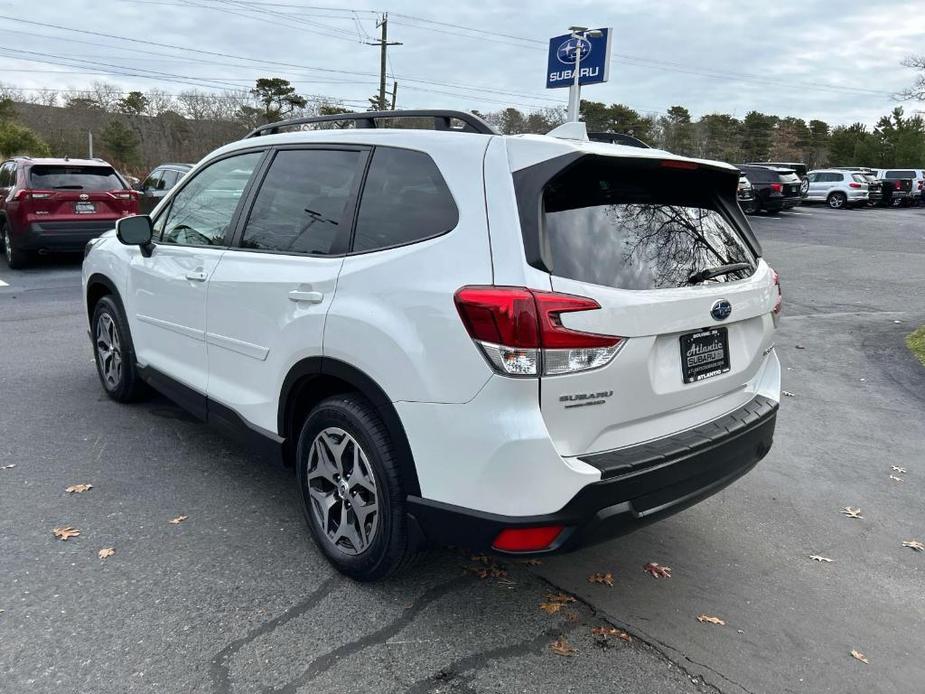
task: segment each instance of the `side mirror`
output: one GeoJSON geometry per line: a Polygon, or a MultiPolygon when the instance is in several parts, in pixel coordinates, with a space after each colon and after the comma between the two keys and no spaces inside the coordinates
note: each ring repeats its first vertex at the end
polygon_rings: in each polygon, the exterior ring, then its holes
{"type": "Polygon", "coordinates": [[[153,232],[153,225],[150,216],[146,215],[136,215],[134,216],[124,217],[116,221],[116,235],[120,242],[126,245],[139,245],[144,256],[149,257],[154,244],[151,243],[153,232]]]}

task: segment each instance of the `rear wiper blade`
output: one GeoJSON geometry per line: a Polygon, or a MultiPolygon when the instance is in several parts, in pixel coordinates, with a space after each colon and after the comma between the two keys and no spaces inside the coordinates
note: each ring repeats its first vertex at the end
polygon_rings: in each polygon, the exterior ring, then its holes
{"type": "Polygon", "coordinates": [[[698,272],[691,274],[688,279],[688,284],[697,284],[716,277],[747,269],[751,269],[751,263],[743,262],[735,263],[706,268],[698,272]]]}

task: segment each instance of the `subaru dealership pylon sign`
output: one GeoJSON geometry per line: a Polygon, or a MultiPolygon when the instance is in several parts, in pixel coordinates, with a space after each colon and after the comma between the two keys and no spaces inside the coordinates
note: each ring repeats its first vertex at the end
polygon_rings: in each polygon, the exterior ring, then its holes
{"type": "Polygon", "coordinates": [[[571,87],[574,82],[574,72],[576,60],[579,64],[579,84],[584,85],[605,82],[609,79],[611,28],[600,28],[601,35],[597,37],[577,38],[567,34],[550,39],[548,57],[547,77],[546,88],[571,87]]]}

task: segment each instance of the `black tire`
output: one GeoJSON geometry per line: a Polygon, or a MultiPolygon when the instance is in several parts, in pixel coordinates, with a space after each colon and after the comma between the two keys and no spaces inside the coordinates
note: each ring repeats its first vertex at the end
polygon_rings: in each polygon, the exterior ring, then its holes
{"type": "Polygon", "coordinates": [[[766,215],[777,215],[779,214],[781,210],[779,209],[770,209],[766,210],[766,215]]]}
{"type": "Polygon", "coordinates": [[[299,435],[296,458],[297,474],[304,514],[314,540],[330,563],[340,572],[358,581],[373,581],[387,577],[407,565],[417,552],[409,539],[404,488],[396,458],[396,449],[377,411],[358,394],[344,394],[327,398],[312,409],[306,419],[299,435]],[[359,454],[369,469],[358,472],[355,465],[349,473],[335,461],[334,468],[344,472],[340,482],[332,484],[323,471],[316,445],[323,447],[329,460],[339,458],[337,450],[327,445],[325,436],[333,436],[344,448],[338,449],[350,458],[356,450],[349,447],[359,445],[359,454]],[[360,519],[350,502],[360,508],[367,506],[370,498],[377,502],[375,525],[365,519],[360,529],[360,519]],[[366,482],[353,487],[355,482],[368,474],[370,469],[375,488],[375,496],[368,496],[366,482]],[[340,527],[346,522],[355,538],[361,540],[357,548],[340,527]],[[353,442],[343,437],[336,439],[338,431],[346,433],[353,442]],[[331,504],[324,508],[321,499],[325,499],[331,504]],[[371,527],[372,538],[366,537],[371,527]],[[357,505],[358,498],[365,503],[357,505]]]}
{"type": "Polygon", "coordinates": [[[134,349],[127,322],[120,305],[110,294],[99,299],[94,308],[91,329],[95,361],[101,384],[110,398],[121,403],[133,402],[147,394],[148,390],[137,371],[134,349]],[[110,358],[105,358],[102,343],[108,340],[113,348],[109,349],[110,358]],[[113,378],[112,364],[114,359],[118,359],[121,366],[118,370],[117,377],[113,378]]]}
{"type": "Polygon", "coordinates": [[[759,208],[757,201],[753,199],[745,204],[742,209],[745,215],[750,215],[756,214],[759,208]]]}
{"type": "Polygon", "coordinates": [[[0,247],[8,265],[12,269],[21,269],[27,266],[31,258],[29,253],[16,247],[9,235],[5,222],[0,225],[0,247]]]}
{"type": "Polygon", "coordinates": [[[834,191],[827,196],[826,202],[831,209],[845,209],[848,205],[847,195],[839,191],[834,191]]]}

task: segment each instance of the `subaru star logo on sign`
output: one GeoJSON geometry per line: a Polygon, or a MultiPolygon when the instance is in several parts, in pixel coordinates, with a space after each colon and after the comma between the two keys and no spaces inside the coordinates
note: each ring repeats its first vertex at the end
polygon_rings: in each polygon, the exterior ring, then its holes
{"type": "Polygon", "coordinates": [[[730,316],[732,311],[732,305],[727,299],[720,299],[713,304],[711,311],[711,316],[718,321],[724,320],[730,316]]]}
{"type": "Polygon", "coordinates": [[[610,29],[602,27],[600,36],[589,36],[585,38],[576,38],[569,34],[562,35],[550,39],[548,58],[546,88],[570,87],[573,83],[576,58],[579,65],[579,81],[581,85],[605,82],[609,79],[610,49],[610,29]]]}

